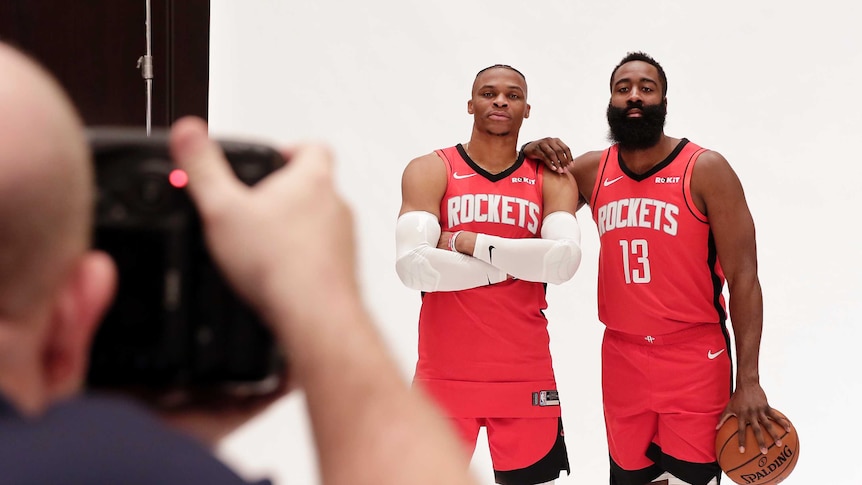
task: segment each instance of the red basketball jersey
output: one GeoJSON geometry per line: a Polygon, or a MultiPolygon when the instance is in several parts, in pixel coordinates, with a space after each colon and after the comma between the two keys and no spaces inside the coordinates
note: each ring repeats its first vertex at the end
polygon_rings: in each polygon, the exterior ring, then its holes
{"type": "MultiPolygon", "coordinates": [[[[544,416],[559,415],[559,406],[545,407],[532,403],[532,393],[555,389],[546,319],[542,311],[547,307],[544,284],[513,279],[503,282],[466,290],[446,292],[428,292],[423,295],[419,321],[419,357],[414,378],[443,404],[450,416],[470,417],[474,416],[495,417],[544,416]]],[[[542,197],[543,170],[539,162],[521,156],[513,166],[500,174],[490,174],[473,162],[460,145],[435,152],[445,161],[448,174],[447,188],[440,205],[441,228],[447,231],[466,230],[509,238],[539,238],[543,214],[542,197]]]]}
{"type": "Polygon", "coordinates": [[[714,241],[707,218],[694,205],[690,191],[691,174],[698,156],[706,150],[684,139],[668,157],[648,172],[638,175],[627,169],[620,158],[617,146],[612,146],[603,153],[590,205],[599,233],[601,245],[599,260],[598,299],[599,318],[610,329],[640,335],[662,335],[687,328],[692,325],[725,321],[726,311],[723,295],[724,277],[718,260],[714,241]]]}

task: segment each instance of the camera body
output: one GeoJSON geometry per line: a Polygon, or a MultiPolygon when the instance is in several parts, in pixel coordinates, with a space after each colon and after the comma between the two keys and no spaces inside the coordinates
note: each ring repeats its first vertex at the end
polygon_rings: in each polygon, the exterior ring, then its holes
{"type": "MultiPolygon", "coordinates": [[[[160,130],[149,135],[136,130],[116,128],[91,128],[88,133],[94,159],[98,192],[95,219],[94,246],[112,256],[118,268],[118,290],[114,300],[96,334],[90,358],[87,384],[90,389],[123,390],[136,393],[151,401],[185,400],[195,395],[263,394],[278,387],[286,364],[269,330],[237,296],[223,279],[206,248],[197,211],[185,191],[185,174],[175,168],[168,151],[168,133],[160,130]]],[[[238,179],[251,186],[285,163],[278,152],[266,146],[239,142],[219,142],[238,179]]]]}

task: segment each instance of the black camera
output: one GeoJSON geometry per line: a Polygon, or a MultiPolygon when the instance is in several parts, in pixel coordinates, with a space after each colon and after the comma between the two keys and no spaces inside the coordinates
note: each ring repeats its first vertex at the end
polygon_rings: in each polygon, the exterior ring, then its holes
{"type": "MultiPolygon", "coordinates": [[[[200,395],[263,394],[280,387],[285,362],[270,331],[236,295],[223,279],[206,249],[197,211],[185,191],[186,175],[175,167],[169,155],[167,131],[155,131],[149,136],[142,131],[119,128],[90,128],[88,133],[96,170],[98,197],[96,206],[94,244],[113,258],[118,268],[118,292],[96,334],[86,383],[90,389],[124,390],[160,404],[200,395]]],[[[239,142],[219,142],[238,179],[251,186],[285,163],[278,152],[266,146],[239,142]]]]}

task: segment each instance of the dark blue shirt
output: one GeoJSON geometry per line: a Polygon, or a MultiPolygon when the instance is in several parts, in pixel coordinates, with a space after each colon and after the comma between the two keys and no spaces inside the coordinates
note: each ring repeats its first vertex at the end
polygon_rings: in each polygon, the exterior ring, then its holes
{"type": "MultiPolygon", "coordinates": [[[[22,416],[0,393],[0,485],[73,485],[96,484],[119,485],[171,485],[175,484],[250,485],[193,439],[169,428],[143,407],[129,401],[106,397],[84,396],[58,403],[41,416],[33,418],[22,416]]],[[[258,485],[270,484],[266,480],[258,485]]]]}

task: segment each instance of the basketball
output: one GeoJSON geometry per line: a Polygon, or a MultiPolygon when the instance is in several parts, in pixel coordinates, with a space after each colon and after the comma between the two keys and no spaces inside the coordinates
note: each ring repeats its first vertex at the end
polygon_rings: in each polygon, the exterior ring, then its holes
{"type": "MultiPolygon", "coordinates": [[[[764,437],[768,450],[766,455],[761,454],[752,427],[746,426],[745,453],[739,453],[738,434],[738,422],[736,417],[730,417],[717,432],[715,444],[718,463],[729,479],[738,484],[751,485],[778,484],[790,475],[798,461],[799,447],[798,434],[792,424],[789,432],[777,423],[770,423],[782,442],[781,448],[776,446],[770,434],[764,428],[764,437]]],[[[787,416],[775,410],[782,418],[787,416]]]]}

